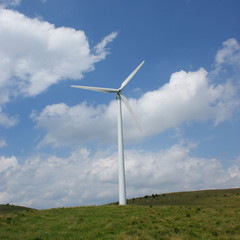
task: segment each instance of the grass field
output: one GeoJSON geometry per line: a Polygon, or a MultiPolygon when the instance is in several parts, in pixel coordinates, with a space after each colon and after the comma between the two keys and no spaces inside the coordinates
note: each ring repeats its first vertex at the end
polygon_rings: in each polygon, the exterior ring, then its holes
{"type": "Polygon", "coordinates": [[[0,205],[0,216],[5,214],[14,213],[18,212],[23,211],[31,210],[32,209],[20,206],[16,206],[8,204],[4,205],[0,205]]]}
{"type": "Polygon", "coordinates": [[[44,210],[38,210],[28,209],[16,212],[10,211],[0,211],[0,238],[5,240],[10,239],[42,240],[53,239],[57,240],[66,239],[121,239],[125,240],[169,239],[175,240],[186,239],[240,239],[240,189],[203,191],[154,195],[128,200],[129,204],[126,206],[117,206],[113,204],[101,206],[94,206],[71,208],[63,208],[44,210]]]}

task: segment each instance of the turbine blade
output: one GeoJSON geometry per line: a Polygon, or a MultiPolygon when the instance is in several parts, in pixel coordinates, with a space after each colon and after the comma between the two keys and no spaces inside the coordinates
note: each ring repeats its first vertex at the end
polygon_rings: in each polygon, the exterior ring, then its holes
{"type": "Polygon", "coordinates": [[[141,67],[144,63],[144,61],[142,61],[140,65],[125,79],[122,84],[120,88],[119,89],[120,91],[124,89],[129,82],[141,67]]]}
{"type": "Polygon", "coordinates": [[[116,93],[118,90],[117,89],[107,88],[93,87],[85,86],[71,85],[71,87],[84,89],[94,91],[109,93],[116,93]]]}
{"type": "Polygon", "coordinates": [[[126,106],[130,113],[133,119],[141,132],[142,132],[142,129],[140,124],[131,107],[127,99],[124,95],[120,94],[120,96],[126,106]]]}

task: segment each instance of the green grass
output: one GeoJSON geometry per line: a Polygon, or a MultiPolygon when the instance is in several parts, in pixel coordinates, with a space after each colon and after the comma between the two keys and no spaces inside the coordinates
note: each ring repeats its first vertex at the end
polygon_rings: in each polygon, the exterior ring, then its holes
{"type": "Polygon", "coordinates": [[[236,188],[234,189],[208,190],[198,191],[180,192],[164,194],[153,194],[149,196],[147,195],[143,197],[131,199],[128,200],[128,204],[139,205],[165,206],[195,206],[199,205],[209,207],[228,207],[226,206],[233,207],[238,207],[240,204],[239,199],[240,201],[240,188],[236,188]]]}
{"type": "Polygon", "coordinates": [[[11,204],[1,205],[0,203],[0,215],[12,213],[23,211],[29,211],[33,209],[29,208],[28,208],[20,206],[10,205],[11,204]]]}
{"type": "Polygon", "coordinates": [[[174,240],[187,239],[224,239],[228,240],[235,239],[240,239],[240,208],[239,204],[240,196],[240,189],[232,189],[234,190],[209,191],[178,193],[139,198],[134,200],[134,204],[142,204],[140,205],[131,205],[131,200],[129,200],[130,205],[124,206],[108,205],[71,208],[63,208],[44,210],[33,210],[29,209],[20,212],[0,213],[0,239],[48,240],[49,239],[63,240],[72,239],[118,239],[127,240],[170,239],[174,240]],[[161,201],[164,197],[168,199],[165,203],[161,201]],[[171,206],[168,201],[173,201],[171,206]]]}

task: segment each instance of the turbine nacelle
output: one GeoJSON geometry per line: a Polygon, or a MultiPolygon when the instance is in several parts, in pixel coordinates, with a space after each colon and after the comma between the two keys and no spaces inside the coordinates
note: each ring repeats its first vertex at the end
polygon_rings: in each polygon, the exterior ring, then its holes
{"type": "Polygon", "coordinates": [[[122,100],[130,113],[135,123],[138,127],[141,132],[142,132],[142,129],[139,122],[132,109],[126,97],[121,93],[122,91],[127,85],[134,76],[144,63],[144,61],[142,61],[136,69],[123,81],[120,87],[121,88],[116,89],[112,88],[107,88],[97,87],[85,86],[71,85],[71,87],[83,89],[88,90],[101,92],[108,93],[116,93],[116,99],[122,100]]]}
{"type": "Polygon", "coordinates": [[[112,88],[108,88],[96,87],[85,86],[71,85],[71,87],[79,88],[88,90],[104,92],[109,93],[121,93],[121,92],[127,85],[133,77],[141,67],[144,63],[146,61],[142,61],[140,65],[123,81],[120,87],[121,88],[116,89],[112,88]]]}

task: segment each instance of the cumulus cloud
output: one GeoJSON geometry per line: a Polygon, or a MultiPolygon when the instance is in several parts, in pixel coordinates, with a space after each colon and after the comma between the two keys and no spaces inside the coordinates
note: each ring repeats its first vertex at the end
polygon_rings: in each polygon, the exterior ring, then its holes
{"type": "Polygon", "coordinates": [[[41,93],[53,84],[67,78],[76,79],[82,78],[84,72],[90,71],[94,69],[94,63],[104,59],[106,55],[105,48],[108,43],[116,36],[115,32],[106,37],[98,45],[96,55],[91,50],[87,38],[84,32],[82,31],[64,27],[58,28],[51,24],[37,19],[31,19],[15,11],[4,9],[0,9],[0,53],[1,57],[0,68],[5,73],[0,80],[1,86],[6,88],[10,91],[13,87],[18,88],[19,93],[29,96],[33,96],[41,93]]]}
{"type": "MultiPolygon", "coordinates": [[[[74,206],[94,204],[102,204],[118,200],[118,157],[116,152],[108,150],[91,153],[87,148],[81,148],[74,151],[66,158],[62,158],[55,156],[49,156],[30,158],[22,164],[18,163],[15,157],[8,158],[0,157],[1,175],[0,198],[0,203],[13,203],[38,208],[44,208],[66,206],[74,206]]],[[[188,144],[178,144],[174,145],[168,149],[153,153],[151,152],[130,150],[126,151],[126,166],[127,194],[128,198],[140,196],[148,194],[188,190],[237,187],[239,181],[240,171],[239,167],[232,165],[225,171],[217,159],[208,159],[191,157],[191,151],[194,145],[190,143],[188,144]]]]}
{"type": "MultiPolygon", "coordinates": [[[[202,68],[195,72],[189,72],[181,71],[172,74],[168,83],[156,90],[145,93],[138,99],[130,99],[130,103],[138,116],[143,127],[143,135],[134,125],[134,123],[125,108],[123,113],[124,117],[124,133],[127,140],[135,140],[147,136],[158,134],[169,128],[177,127],[182,124],[191,121],[203,121],[212,120],[215,125],[222,121],[230,119],[233,112],[239,104],[239,100],[236,96],[236,91],[233,85],[229,82],[216,85],[210,83],[207,71],[202,68]]],[[[34,112],[31,116],[36,122],[38,127],[44,128],[47,132],[42,144],[52,144],[56,146],[84,142],[95,139],[102,141],[108,142],[116,139],[117,127],[117,104],[115,100],[106,105],[91,106],[85,103],[70,107],[63,103],[46,106],[40,113],[34,112]]]]}
{"type": "Polygon", "coordinates": [[[109,141],[114,139],[116,135],[116,130],[117,124],[116,120],[117,109],[116,111],[117,106],[116,102],[111,102],[109,106],[101,105],[95,107],[87,105],[87,103],[83,103],[72,107],[68,106],[64,103],[49,105],[40,113],[33,112],[31,116],[37,123],[37,126],[46,129],[47,133],[44,139],[41,144],[53,144],[54,146],[58,146],[68,144],[75,144],[81,142],[85,142],[91,140],[109,141]],[[62,127],[61,131],[58,130],[62,127]]]}
{"type": "Polygon", "coordinates": [[[17,96],[26,96],[30,97],[40,94],[46,90],[52,85],[67,79],[81,79],[84,73],[93,70],[95,63],[104,59],[108,53],[107,46],[116,36],[116,33],[112,33],[104,38],[96,47],[91,48],[84,32],[80,30],[76,30],[72,28],[62,27],[56,28],[53,24],[37,19],[31,19],[16,11],[5,9],[0,9],[0,69],[1,73],[0,80],[0,106],[8,102],[17,96]]]}

